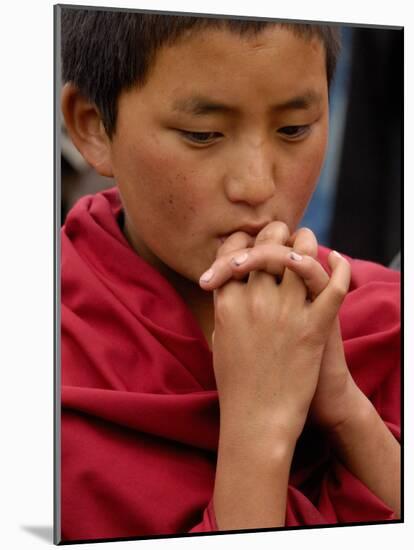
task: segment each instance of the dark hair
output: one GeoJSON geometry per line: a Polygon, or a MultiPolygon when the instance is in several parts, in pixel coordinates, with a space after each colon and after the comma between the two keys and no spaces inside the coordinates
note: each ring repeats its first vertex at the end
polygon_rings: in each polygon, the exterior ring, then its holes
{"type": "Polygon", "coordinates": [[[151,65],[159,48],[164,45],[171,45],[189,29],[225,28],[243,35],[255,35],[269,25],[277,25],[288,28],[297,34],[309,39],[316,36],[322,41],[326,54],[326,65],[328,88],[332,80],[340,47],[339,28],[332,26],[269,21],[257,21],[253,19],[219,19],[211,17],[182,16],[107,10],[103,11],[74,8],[63,8],[61,16],[61,41],[62,75],[63,83],[72,82],[87,100],[95,104],[99,111],[107,134],[111,139],[116,130],[117,108],[118,99],[121,92],[137,85],[144,85],[151,65]]]}

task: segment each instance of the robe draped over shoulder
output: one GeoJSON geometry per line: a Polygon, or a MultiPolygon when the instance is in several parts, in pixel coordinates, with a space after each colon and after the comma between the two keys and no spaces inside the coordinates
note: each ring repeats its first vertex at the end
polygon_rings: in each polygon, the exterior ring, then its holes
{"type": "MultiPolygon", "coordinates": [[[[211,351],[194,317],[180,296],[165,278],[136,254],[123,235],[118,222],[122,209],[117,188],[82,198],[70,212],[61,231],[61,513],[62,541],[88,540],[217,531],[212,502],[219,431],[219,411],[211,351]]],[[[351,288],[341,309],[340,322],[348,366],[357,384],[372,402],[395,437],[400,438],[400,279],[398,273],[373,263],[350,259],[352,270],[351,288]]],[[[394,518],[392,510],[373,494],[338,461],[321,433],[307,424],[296,447],[289,480],[286,526],[315,525],[386,520],[394,518]]],[[[319,260],[326,266],[328,249],[319,247],[319,260]]]]}

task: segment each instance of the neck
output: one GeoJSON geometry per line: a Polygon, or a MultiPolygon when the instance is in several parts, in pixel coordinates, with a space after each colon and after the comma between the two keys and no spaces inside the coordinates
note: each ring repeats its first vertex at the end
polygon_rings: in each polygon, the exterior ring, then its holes
{"type": "Polygon", "coordinates": [[[214,329],[214,304],[213,293],[204,291],[199,285],[172,270],[165,264],[148,252],[144,244],[139,242],[132,234],[130,230],[127,216],[125,216],[122,230],[126,238],[131,246],[143,259],[149,263],[167,279],[184,301],[192,313],[199,325],[211,350],[212,346],[211,336],[214,329]]]}
{"type": "Polygon", "coordinates": [[[195,317],[211,350],[212,347],[211,335],[214,329],[214,304],[213,293],[202,290],[198,285],[191,281],[170,270],[170,276],[164,274],[169,281],[182,298],[195,317]]]}
{"type": "Polygon", "coordinates": [[[170,283],[181,297],[191,311],[203,333],[210,350],[212,349],[212,333],[214,329],[214,304],[213,293],[205,291],[199,287],[199,285],[177,273],[164,264],[157,264],[155,267],[170,283]]]}

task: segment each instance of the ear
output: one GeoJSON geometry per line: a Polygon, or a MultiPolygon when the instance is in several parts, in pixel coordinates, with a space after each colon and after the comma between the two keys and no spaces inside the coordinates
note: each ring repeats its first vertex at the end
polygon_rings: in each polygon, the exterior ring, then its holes
{"type": "Polygon", "coordinates": [[[67,130],[75,146],[88,163],[102,176],[113,177],[111,157],[111,142],[104,128],[99,111],[95,105],[84,98],[77,87],[67,82],[62,89],[61,102],[61,107],[67,130]]]}

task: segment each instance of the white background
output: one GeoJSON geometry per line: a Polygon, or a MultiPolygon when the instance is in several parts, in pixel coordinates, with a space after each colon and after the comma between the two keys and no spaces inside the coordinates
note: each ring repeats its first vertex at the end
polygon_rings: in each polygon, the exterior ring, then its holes
{"type": "MultiPolygon", "coordinates": [[[[17,548],[24,550],[52,545],[53,499],[53,23],[53,2],[48,0],[4,2],[0,16],[0,95],[1,182],[0,187],[0,329],[0,461],[0,545],[7,550],[17,548]]],[[[380,1],[343,0],[338,2],[315,0],[297,2],[208,0],[209,2],[176,0],[80,2],[73,0],[72,4],[107,6],[294,18],[314,20],[395,25],[405,26],[406,53],[405,132],[406,171],[405,176],[406,248],[405,277],[407,282],[413,279],[410,240],[412,230],[413,138],[413,84],[412,80],[414,16],[409,14],[410,2],[406,0],[380,1]]],[[[412,375],[413,355],[409,340],[413,330],[412,315],[408,315],[405,324],[406,351],[405,356],[405,397],[406,524],[401,525],[337,528],[269,533],[93,544],[84,544],[81,548],[171,548],[223,548],[231,544],[244,548],[252,544],[258,548],[267,548],[348,549],[353,545],[358,548],[370,545],[376,549],[409,548],[409,535],[414,536],[413,519],[413,407],[410,389],[414,388],[412,375]]],[[[412,284],[406,284],[405,308],[408,313],[413,310],[412,284]]]]}

